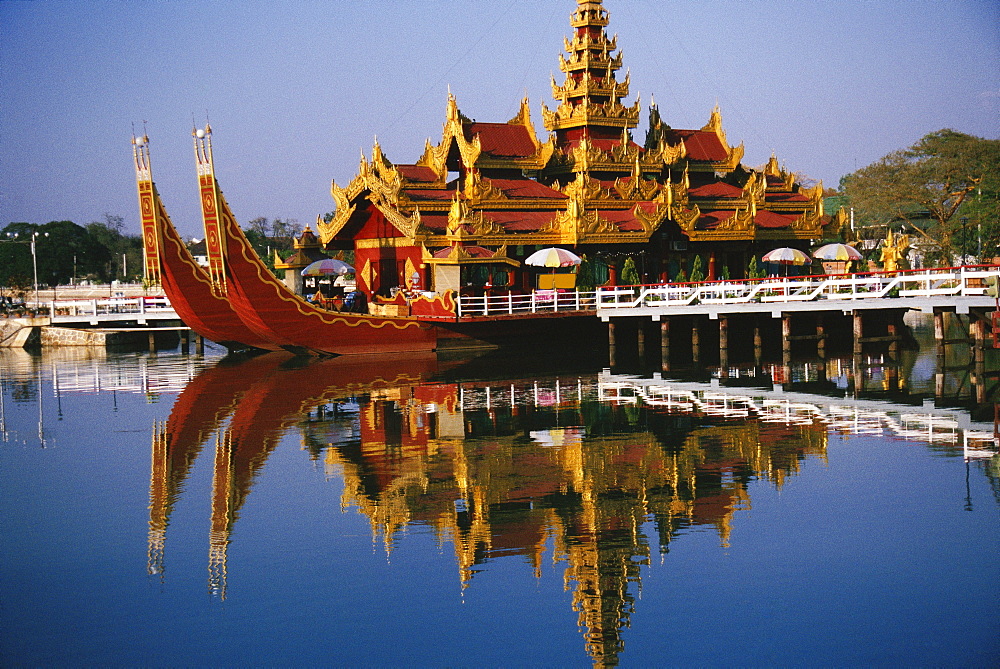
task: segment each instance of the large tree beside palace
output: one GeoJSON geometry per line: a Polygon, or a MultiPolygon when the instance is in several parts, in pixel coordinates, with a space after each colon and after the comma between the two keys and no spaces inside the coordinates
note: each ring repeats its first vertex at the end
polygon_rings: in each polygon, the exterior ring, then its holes
{"type": "Polygon", "coordinates": [[[1000,254],[1000,140],[989,140],[946,129],[926,135],[909,148],[894,151],[872,164],[844,177],[841,184],[847,204],[855,210],[856,226],[880,239],[889,228],[911,234],[922,251],[924,264],[950,266],[973,257],[980,261],[1000,254]]]}

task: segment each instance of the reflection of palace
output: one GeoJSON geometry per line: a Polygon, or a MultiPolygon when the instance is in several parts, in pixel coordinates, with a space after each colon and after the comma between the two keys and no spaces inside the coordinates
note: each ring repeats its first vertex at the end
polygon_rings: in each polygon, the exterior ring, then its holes
{"type": "Polygon", "coordinates": [[[425,385],[386,392],[361,405],[358,437],[351,443],[336,439],[344,430],[316,418],[305,425],[307,443],[324,454],[330,473],[341,473],[345,482],[344,503],[362,510],[391,551],[393,534],[412,522],[433,526],[441,539],[453,543],[462,582],[467,585],[486,561],[505,556],[522,555],[540,572],[547,543],[554,544],[554,560],[566,562],[566,577],[591,656],[599,664],[615,664],[623,645],[620,635],[634,609],[629,583],[639,581],[639,566],[649,562],[651,538],[664,554],[674,538],[690,526],[712,526],[726,543],[735,511],[750,507],[747,482],[762,476],[780,486],[806,456],[825,454],[826,426],[819,422],[789,424],[702,419],[696,427],[685,413],[640,414],[635,407],[598,402],[596,378],[559,387],[555,378],[541,385],[520,380],[505,386],[470,384],[425,385]],[[657,537],[645,535],[650,520],[657,537]]]}
{"type": "Polygon", "coordinates": [[[150,571],[162,574],[164,545],[170,512],[180,486],[203,443],[216,435],[209,545],[209,585],[216,597],[226,597],[227,542],[243,503],[272,450],[288,429],[299,428],[303,448],[344,483],[342,507],[359,509],[389,552],[408,524],[426,525],[455,551],[459,579],[466,588],[491,560],[518,555],[540,575],[549,545],[553,562],[562,562],[588,652],[598,665],[614,665],[624,647],[622,632],[629,624],[642,568],[657,550],[662,558],[674,540],[695,526],[712,528],[726,545],[739,510],[750,509],[749,483],[760,478],[780,488],[808,456],[825,458],[828,430],[867,432],[875,428],[910,439],[921,430],[910,415],[894,424],[886,412],[819,397],[813,405],[762,391],[729,390],[603,374],[487,382],[452,382],[461,369],[443,373],[433,356],[395,360],[339,358],[304,363],[285,354],[269,354],[234,365],[220,365],[197,376],[179,397],[167,422],[154,431],[150,524],[150,571]]]}

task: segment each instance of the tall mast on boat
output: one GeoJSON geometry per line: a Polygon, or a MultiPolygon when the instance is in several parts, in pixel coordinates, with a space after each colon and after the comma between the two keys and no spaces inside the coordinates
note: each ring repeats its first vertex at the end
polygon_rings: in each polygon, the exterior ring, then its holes
{"type": "Polygon", "coordinates": [[[132,137],[133,153],[136,175],[138,196],[143,237],[144,269],[145,280],[152,285],[159,285],[161,281],[160,270],[160,257],[162,250],[162,241],[156,222],[158,211],[156,204],[157,197],[151,175],[149,139],[144,133],[142,137],[132,137]]]}
{"type": "Polygon", "coordinates": [[[211,127],[207,122],[205,128],[192,130],[200,191],[200,198],[205,235],[206,251],[208,258],[208,272],[212,282],[213,292],[220,296],[227,294],[226,269],[220,214],[218,186],[214,174],[214,164],[211,141],[211,127]]]}

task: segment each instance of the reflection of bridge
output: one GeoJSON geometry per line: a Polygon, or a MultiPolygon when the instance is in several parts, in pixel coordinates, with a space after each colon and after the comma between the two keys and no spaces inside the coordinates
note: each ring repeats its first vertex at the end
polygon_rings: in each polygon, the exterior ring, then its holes
{"type": "Polygon", "coordinates": [[[961,446],[968,457],[976,452],[980,458],[992,456],[1000,446],[996,425],[973,421],[968,413],[938,408],[926,404],[918,409],[911,405],[901,405],[888,402],[849,398],[824,398],[820,396],[783,390],[729,390],[716,386],[610,374],[607,370],[599,378],[599,399],[605,402],[642,404],[671,411],[695,413],[738,419],[751,419],[788,424],[806,424],[818,421],[825,423],[833,430],[847,434],[889,436],[931,444],[961,446]]]}

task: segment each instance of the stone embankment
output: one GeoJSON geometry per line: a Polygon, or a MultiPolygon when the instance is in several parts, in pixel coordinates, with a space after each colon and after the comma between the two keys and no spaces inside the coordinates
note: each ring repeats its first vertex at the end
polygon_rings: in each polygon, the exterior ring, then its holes
{"type": "Polygon", "coordinates": [[[0,348],[72,347],[83,346],[136,349],[149,345],[150,349],[176,347],[181,337],[177,331],[140,331],[90,330],[50,326],[47,318],[0,318],[0,348]]]}

